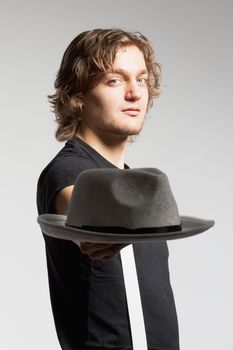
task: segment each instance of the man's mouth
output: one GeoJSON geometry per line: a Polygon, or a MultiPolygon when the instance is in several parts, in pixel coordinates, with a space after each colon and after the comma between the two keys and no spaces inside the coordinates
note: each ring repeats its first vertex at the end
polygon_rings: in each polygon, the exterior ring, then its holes
{"type": "Polygon", "coordinates": [[[140,112],[140,108],[136,107],[130,107],[128,108],[122,110],[122,111],[127,114],[133,116],[137,116],[140,112]]]}

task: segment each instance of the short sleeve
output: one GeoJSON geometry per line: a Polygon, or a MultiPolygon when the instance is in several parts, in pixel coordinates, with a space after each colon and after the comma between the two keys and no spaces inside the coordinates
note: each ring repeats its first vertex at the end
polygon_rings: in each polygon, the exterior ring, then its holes
{"type": "Polygon", "coordinates": [[[89,159],[82,157],[75,159],[75,157],[69,156],[63,156],[50,163],[44,170],[41,175],[38,182],[37,193],[37,202],[38,210],[39,214],[49,213],[53,213],[52,203],[56,193],[60,190],[66,187],[74,184],[76,179],[81,172],[85,170],[90,169],[95,167],[89,159]]]}

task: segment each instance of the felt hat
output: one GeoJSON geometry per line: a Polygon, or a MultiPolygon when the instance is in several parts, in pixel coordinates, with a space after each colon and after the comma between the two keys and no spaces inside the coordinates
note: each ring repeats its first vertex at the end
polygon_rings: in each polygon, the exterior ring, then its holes
{"type": "Polygon", "coordinates": [[[110,168],[105,169],[92,169],[84,171],[77,177],[72,194],[67,216],[55,214],[43,214],[38,216],[38,221],[44,234],[61,239],[75,240],[88,242],[111,243],[130,243],[161,240],[169,240],[188,237],[204,232],[214,225],[214,221],[190,216],[180,216],[177,204],[174,197],[166,174],[158,169],[153,168],[120,169],[110,168]]]}

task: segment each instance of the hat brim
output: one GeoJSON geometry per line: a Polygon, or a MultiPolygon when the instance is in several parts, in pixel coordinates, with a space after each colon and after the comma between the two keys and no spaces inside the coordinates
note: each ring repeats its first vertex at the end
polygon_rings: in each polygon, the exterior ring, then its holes
{"type": "Polygon", "coordinates": [[[179,239],[188,237],[199,234],[209,229],[214,225],[214,221],[195,217],[185,216],[180,216],[182,223],[182,228],[180,231],[161,233],[153,233],[137,234],[131,233],[127,234],[117,233],[104,233],[85,230],[65,225],[67,216],[55,214],[43,214],[38,216],[37,220],[43,233],[51,237],[73,241],[76,240],[82,242],[105,243],[129,243],[144,242],[179,239]]]}

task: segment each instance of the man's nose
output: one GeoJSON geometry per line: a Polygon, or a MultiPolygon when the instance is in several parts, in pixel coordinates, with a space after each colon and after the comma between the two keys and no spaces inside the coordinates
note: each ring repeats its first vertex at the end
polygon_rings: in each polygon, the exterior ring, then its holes
{"type": "Polygon", "coordinates": [[[139,87],[137,83],[136,82],[132,82],[128,84],[126,88],[125,95],[125,99],[128,100],[135,100],[135,101],[140,99],[141,97],[141,92],[139,87]]]}

